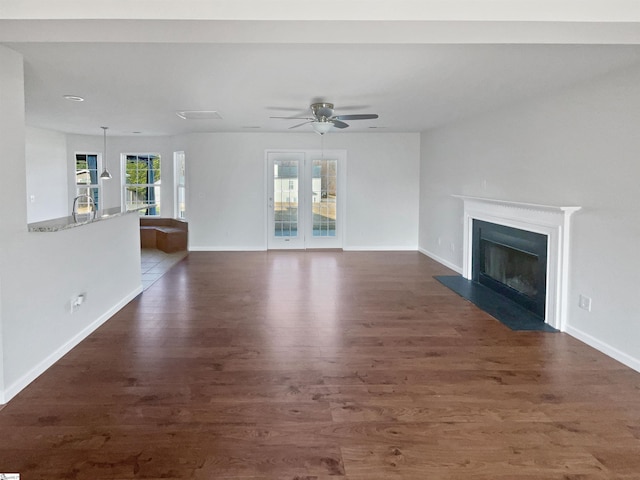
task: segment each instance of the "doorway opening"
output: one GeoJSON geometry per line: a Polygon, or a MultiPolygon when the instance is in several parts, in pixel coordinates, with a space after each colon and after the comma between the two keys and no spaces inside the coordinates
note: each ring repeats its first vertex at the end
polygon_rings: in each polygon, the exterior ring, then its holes
{"type": "Polygon", "coordinates": [[[346,151],[320,151],[308,150],[306,151],[270,151],[266,152],[267,166],[267,207],[268,211],[267,240],[267,249],[277,249],[342,248],[346,151]]]}

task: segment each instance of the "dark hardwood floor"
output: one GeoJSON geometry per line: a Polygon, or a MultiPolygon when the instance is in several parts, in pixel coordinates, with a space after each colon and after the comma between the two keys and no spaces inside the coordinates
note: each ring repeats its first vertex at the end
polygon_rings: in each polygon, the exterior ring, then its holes
{"type": "Polygon", "coordinates": [[[506,479],[640,479],[640,375],[563,333],[513,332],[434,280],[431,275],[452,273],[418,252],[289,252],[213,253],[195,252],[181,262],[0,410],[0,472],[20,472],[23,479],[250,479],[255,480],[506,479]]]}

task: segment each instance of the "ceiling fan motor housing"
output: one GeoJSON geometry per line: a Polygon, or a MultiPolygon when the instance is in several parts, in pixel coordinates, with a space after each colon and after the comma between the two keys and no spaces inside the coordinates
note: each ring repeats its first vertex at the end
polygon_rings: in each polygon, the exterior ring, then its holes
{"type": "Polygon", "coordinates": [[[315,103],[310,106],[313,115],[320,121],[326,121],[333,116],[334,110],[334,104],[330,103],[315,103]]]}

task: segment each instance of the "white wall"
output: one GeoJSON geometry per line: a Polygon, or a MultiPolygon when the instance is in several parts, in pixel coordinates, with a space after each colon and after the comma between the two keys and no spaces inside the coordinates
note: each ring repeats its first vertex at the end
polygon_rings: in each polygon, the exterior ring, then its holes
{"type": "Polygon", "coordinates": [[[5,246],[26,230],[26,205],[25,201],[26,187],[24,160],[25,149],[24,140],[25,135],[24,118],[25,105],[24,100],[24,77],[22,56],[0,45],[0,113],[0,150],[2,154],[0,161],[2,172],[0,176],[0,339],[0,395],[2,398],[6,383],[5,368],[6,360],[4,327],[9,318],[6,311],[12,300],[7,293],[7,286],[12,280],[5,278],[11,264],[11,253],[5,246]]]}
{"type": "MultiPolygon", "coordinates": [[[[134,296],[141,291],[140,254],[137,216],[129,215],[55,233],[29,233],[27,229],[23,60],[19,54],[0,45],[0,142],[2,174],[0,180],[0,338],[0,403],[7,401],[134,296]],[[87,293],[87,302],[73,316],[69,310],[70,299],[80,293],[87,293]]],[[[59,141],[53,141],[56,149],[60,147],[59,141]]]]}
{"type": "Polygon", "coordinates": [[[640,280],[640,212],[637,208],[640,176],[640,68],[609,76],[561,93],[426,133],[422,134],[419,248],[430,255],[458,268],[462,266],[462,202],[450,197],[451,193],[553,205],[580,205],[584,209],[574,215],[571,252],[568,332],[640,371],[640,309],[636,302],[640,280]],[[592,311],[588,312],[577,307],[579,293],[593,298],[592,311]],[[449,250],[452,241],[456,250],[449,250]]]}
{"type": "MultiPolygon", "coordinates": [[[[187,216],[189,223],[190,248],[202,250],[266,250],[266,182],[265,149],[321,149],[321,137],[314,133],[210,133],[188,135],[180,138],[186,154],[188,199],[187,216]]],[[[324,136],[324,149],[347,149],[347,178],[346,219],[344,249],[417,249],[417,235],[419,176],[419,134],[366,134],[330,133],[324,136]]]]}
{"type": "MultiPolygon", "coordinates": [[[[415,134],[374,133],[376,134],[352,134],[345,138],[343,143],[348,151],[347,206],[347,221],[345,249],[364,250],[416,250],[418,233],[419,178],[420,136],[415,134]]],[[[335,139],[336,143],[342,141],[341,137],[335,139]]]]}
{"type": "Polygon", "coordinates": [[[30,223],[67,216],[70,208],[67,176],[69,168],[66,146],[66,137],[63,133],[29,127],[26,130],[25,154],[26,158],[27,212],[27,221],[30,223]]]}
{"type": "Polygon", "coordinates": [[[7,243],[2,246],[11,252],[12,259],[2,273],[11,282],[3,282],[3,294],[8,300],[5,306],[3,322],[5,393],[7,400],[17,393],[141,291],[141,275],[138,219],[135,213],[63,231],[50,233],[28,233],[21,235],[16,243],[7,243]],[[76,312],[70,314],[70,299],[82,293],[86,294],[86,300],[76,312]]]}
{"type": "MultiPolygon", "coordinates": [[[[189,243],[192,250],[266,250],[266,176],[265,149],[321,149],[321,137],[314,133],[203,133],[172,137],[108,136],[108,163],[113,179],[102,184],[107,186],[106,201],[109,206],[116,206],[120,200],[121,171],[119,167],[121,153],[159,152],[162,159],[162,216],[173,216],[173,151],[185,150],[187,173],[187,218],[189,222],[189,243]]],[[[420,138],[418,134],[368,133],[329,133],[324,138],[324,149],[347,149],[347,178],[346,219],[344,249],[367,250],[413,250],[417,249],[419,181],[420,138]]],[[[102,152],[103,139],[99,136],[67,135],[67,148],[70,165],[76,152],[102,152]]],[[[74,179],[71,169],[68,176],[71,186],[74,179]]]]}

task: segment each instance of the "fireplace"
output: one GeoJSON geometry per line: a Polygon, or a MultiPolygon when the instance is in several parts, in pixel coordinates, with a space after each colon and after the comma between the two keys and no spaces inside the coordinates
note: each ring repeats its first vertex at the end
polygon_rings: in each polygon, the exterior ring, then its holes
{"type": "Polygon", "coordinates": [[[474,219],[473,224],[473,252],[472,279],[515,302],[535,314],[543,321],[545,317],[547,256],[547,235],[474,219]]]}
{"type": "Polygon", "coordinates": [[[464,227],[462,276],[466,279],[481,282],[502,284],[501,288],[533,307],[532,311],[552,327],[561,331],[565,331],[568,306],[569,260],[571,216],[582,207],[576,206],[558,206],[524,203],[493,199],[455,195],[454,197],[464,200],[464,227]],[[503,267],[509,272],[501,273],[502,265],[496,270],[485,265],[487,259],[516,264],[517,267],[503,267]],[[489,238],[477,240],[483,247],[484,253],[474,247],[477,233],[488,233],[489,238]],[[497,226],[492,234],[482,224],[493,224],[497,226]],[[527,233],[518,239],[504,237],[520,237],[518,230],[527,233]],[[476,221],[485,223],[478,223],[481,232],[476,231],[476,221]],[[543,236],[546,244],[538,243],[543,236]],[[480,264],[485,271],[480,275],[480,264]],[[508,232],[500,227],[510,228],[508,232]]]}

